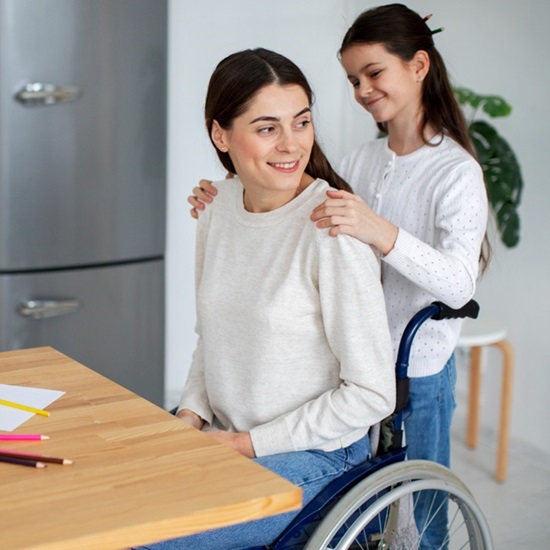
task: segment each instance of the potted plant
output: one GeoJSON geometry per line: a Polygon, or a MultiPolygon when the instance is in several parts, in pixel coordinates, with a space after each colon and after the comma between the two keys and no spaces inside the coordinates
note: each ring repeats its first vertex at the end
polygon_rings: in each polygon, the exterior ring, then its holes
{"type": "Polygon", "coordinates": [[[512,247],[518,245],[520,224],[518,211],[523,185],[523,181],[519,164],[515,154],[508,143],[496,130],[491,124],[476,117],[480,110],[490,118],[503,117],[510,115],[512,108],[502,97],[491,95],[481,95],[465,88],[459,87],[454,90],[459,103],[463,106],[469,126],[469,132],[480,164],[482,168],[487,189],[490,206],[495,216],[498,231],[505,246],[512,247]]]}

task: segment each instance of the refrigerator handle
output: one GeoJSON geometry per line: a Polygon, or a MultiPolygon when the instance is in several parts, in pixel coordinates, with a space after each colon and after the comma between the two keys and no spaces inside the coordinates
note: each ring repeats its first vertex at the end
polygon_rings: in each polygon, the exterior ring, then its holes
{"type": "Polygon", "coordinates": [[[64,299],[62,300],[29,300],[20,304],[18,312],[21,316],[28,317],[35,319],[40,319],[68,314],[77,311],[80,307],[80,302],[75,299],[64,299]]]}
{"type": "Polygon", "coordinates": [[[82,95],[82,91],[77,87],[65,85],[57,85],[45,83],[34,82],[25,84],[15,95],[14,98],[25,106],[43,106],[74,101],[82,95]]]}

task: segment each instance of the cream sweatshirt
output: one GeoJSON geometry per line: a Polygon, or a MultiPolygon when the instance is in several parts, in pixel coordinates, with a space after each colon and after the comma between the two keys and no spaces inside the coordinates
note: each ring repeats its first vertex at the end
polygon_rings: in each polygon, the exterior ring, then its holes
{"type": "Polygon", "coordinates": [[[260,214],[247,212],[243,206],[241,181],[237,178],[218,185],[218,197],[201,215],[198,223],[196,249],[197,343],[188,379],[183,390],[180,407],[191,409],[206,421],[205,430],[214,427],[236,432],[249,432],[257,456],[312,449],[329,451],[348,446],[365,435],[370,427],[393,411],[395,396],[394,365],[377,258],[369,247],[348,236],[329,237],[327,230],[319,230],[309,219],[312,209],[325,199],[328,183],[318,179],[293,200],[275,211],[260,214]]]}

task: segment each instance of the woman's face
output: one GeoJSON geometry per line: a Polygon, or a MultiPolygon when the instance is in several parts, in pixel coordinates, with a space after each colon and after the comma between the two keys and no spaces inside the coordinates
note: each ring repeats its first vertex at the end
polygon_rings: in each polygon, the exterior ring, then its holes
{"type": "Polygon", "coordinates": [[[309,160],[314,140],[314,130],[312,125],[310,105],[305,91],[298,85],[281,86],[273,84],[261,89],[255,96],[244,113],[235,118],[230,129],[222,129],[215,121],[212,130],[212,138],[217,147],[228,152],[248,196],[271,198],[280,205],[291,200],[296,195],[309,160]]]}

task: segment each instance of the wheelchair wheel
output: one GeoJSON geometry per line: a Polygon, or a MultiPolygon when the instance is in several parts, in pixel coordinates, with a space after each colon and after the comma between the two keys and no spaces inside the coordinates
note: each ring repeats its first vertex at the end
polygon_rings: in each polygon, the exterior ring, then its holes
{"type": "Polygon", "coordinates": [[[354,487],[342,498],[319,524],[305,547],[306,550],[323,550],[327,549],[342,550],[403,550],[430,549],[453,550],[457,549],[492,550],[493,546],[489,528],[484,516],[466,486],[446,468],[430,461],[411,460],[390,465],[364,479],[354,487]],[[444,528],[437,530],[442,536],[436,541],[429,527],[442,519],[444,528]],[[421,525],[414,513],[422,499],[425,513],[421,525]]]}

